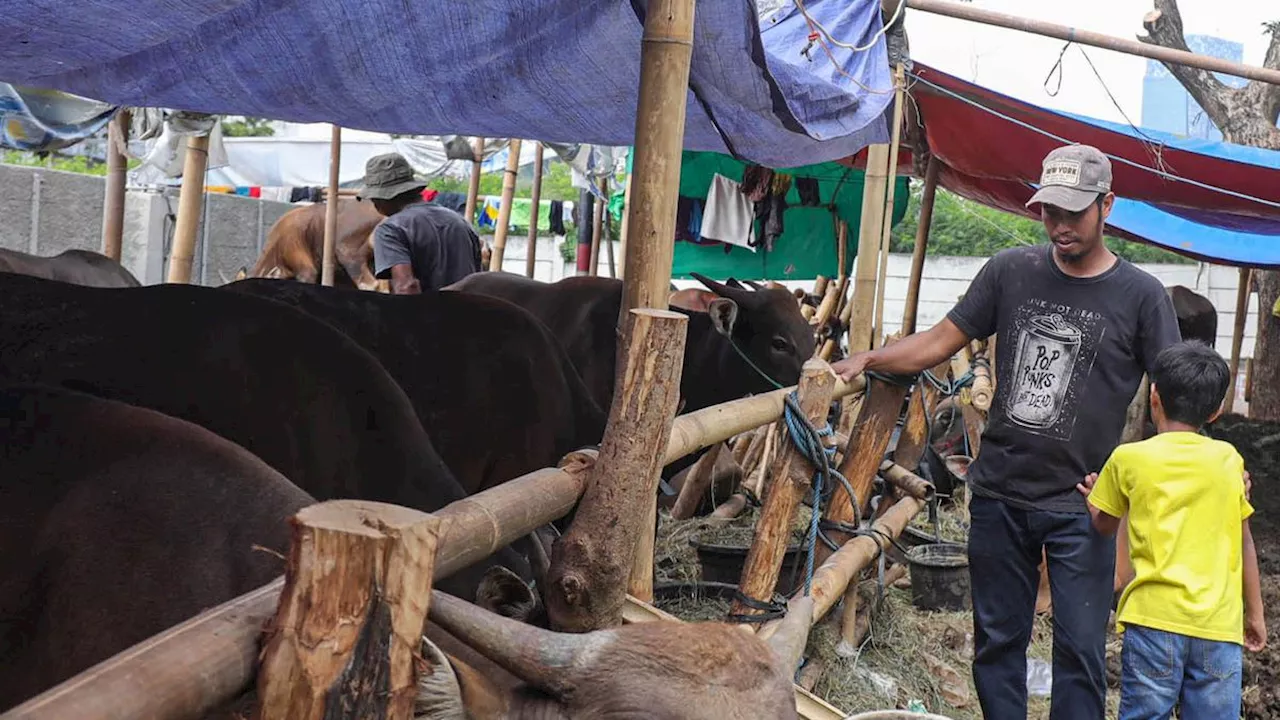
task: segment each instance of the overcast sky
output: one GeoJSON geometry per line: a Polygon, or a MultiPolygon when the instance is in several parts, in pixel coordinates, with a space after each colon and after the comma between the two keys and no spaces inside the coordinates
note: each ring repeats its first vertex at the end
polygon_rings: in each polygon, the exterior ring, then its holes
{"type": "MultiPolygon", "coordinates": [[[[1119,104],[1117,108],[1079,50],[1073,46],[1064,56],[1061,87],[1054,97],[1045,88],[1045,79],[1061,54],[1064,41],[908,9],[907,26],[912,58],[951,74],[1035,104],[1124,123],[1123,111],[1138,125],[1141,121],[1142,82],[1148,60],[1098,48],[1083,47],[1119,104]]],[[[1048,2],[1044,0],[973,0],[973,6],[1132,39],[1143,32],[1142,17],[1153,8],[1152,0],[1071,0],[1067,2],[1048,2]]],[[[1179,0],[1186,33],[1212,35],[1244,44],[1244,63],[1261,65],[1267,44],[1262,23],[1280,20],[1280,0],[1179,0]]],[[[1057,89],[1057,75],[1049,83],[1049,90],[1057,89]]]]}

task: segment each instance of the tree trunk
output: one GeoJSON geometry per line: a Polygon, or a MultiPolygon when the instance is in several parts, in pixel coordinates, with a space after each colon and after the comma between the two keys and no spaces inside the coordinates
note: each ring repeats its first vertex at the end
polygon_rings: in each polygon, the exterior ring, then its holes
{"type": "MultiPolygon", "coordinates": [[[[1276,125],[1280,115],[1280,86],[1254,80],[1241,88],[1230,88],[1207,71],[1176,65],[1165,64],[1221,131],[1228,142],[1264,148],[1280,150],[1280,129],[1276,125]]],[[[1280,295],[1280,274],[1276,271],[1259,271],[1255,275],[1259,296],[1260,308],[1254,356],[1261,378],[1280,377],[1280,319],[1271,315],[1270,310],[1280,295]]],[[[1177,0],[1155,0],[1155,10],[1147,14],[1143,24],[1149,36],[1138,38],[1144,42],[1187,51],[1177,0]]],[[[1275,383],[1261,383],[1249,406],[1250,418],[1280,422],[1280,386],[1275,383]]],[[[1280,69],[1280,22],[1268,24],[1271,39],[1263,63],[1265,68],[1280,69]]]]}

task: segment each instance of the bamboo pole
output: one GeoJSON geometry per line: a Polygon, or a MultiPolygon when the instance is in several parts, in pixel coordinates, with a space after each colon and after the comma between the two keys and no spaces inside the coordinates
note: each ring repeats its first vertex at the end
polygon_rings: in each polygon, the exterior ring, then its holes
{"type": "Polygon", "coordinates": [[[467,199],[465,207],[465,214],[468,223],[474,225],[476,221],[476,213],[479,195],[480,178],[486,139],[480,136],[473,139],[473,159],[467,199]]]}
{"type": "MultiPolygon", "coordinates": [[[[681,415],[672,424],[670,441],[663,459],[664,465],[700,449],[725,440],[738,434],[777,420],[782,416],[784,399],[796,386],[705,408],[681,415]]],[[[861,391],[866,385],[862,375],[847,383],[838,380],[832,394],[836,398],[861,391]]]]}
{"type": "Polygon", "coordinates": [[[1240,268],[1230,357],[1231,377],[1230,387],[1225,399],[1224,414],[1228,414],[1233,412],[1237,390],[1243,339],[1248,315],[1250,295],[1251,272],[1250,268],[1240,268]]]}
{"type": "Polygon", "coordinates": [[[339,175],[341,156],[341,142],[342,130],[340,126],[332,125],[331,134],[328,186],[326,196],[326,206],[323,245],[321,285],[330,287],[334,285],[336,262],[336,242],[339,207],[339,175]]]}
{"type": "MultiPolygon", "coordinates": [[[[155,718],[202,717],[239,696],[251,687],[258,665],[261,630],[276,611],[284,581],[282,577],[258,589],[224,603],[140,643],[58,685],[4,714],[5,720],[113,720],[119,718],[155,718]]],[[[451,504],[433,514],[441,523],[433,575],[436,581],[493,554],[497,550],[567,513],[577,503],[593,465],[594,451],[580,451],[567,458],[561,469],[542,469],[451,504]]]]}
{"type": "Polygon", "coordinates": [[[258,676],[258,717],[274,720],[320,720],[341,715],[406,720],[413,718],[422,640],[431,593],[433,569],[440,521],[428,514],[388,504],[354,500],[338,500],[305,507],[291,519],[292,539],[278,610],[268,630],[258,676]]]}
{"type": "Polygon", "coordinates": [[[861,220],[858,239],[857,265],[854,280],[853,313],[849,330],[850,335],[849,348],[851,353],[872,349],[877,270],[877,258],[887,190],[887,175],[889,146],[882,144],[869,145],[864,188],[861,220]]]}
{"type": "Polygon", "coordinates": [[[614,243],[612,239],[612,219],[606,207],[604,214],[603,237],[604,246],[606,251],[607,264],[609,272],[609,277],[615,279],[619,277],[617,269],[617,263],[615,255],[614,243]]]}
{"type": "Polygon", "coordinates": [[[504,174],[501,198],[494,238],[489,271],[498,272],[502,270],[514,194],[520,159],[521,139],[510,139],[508,147],[508,157],[504,174]]]}
{"type": "Polygon", "coordinates": [[[204,200],[204,184],[208,158],[209,136],[188,136],[178,210],[167,278],[169,283],[190,283],[195,244],[204,200]]]}
{"type": "Polygon", "coordinates": [[[657,483],[678,400],[687,315],[666,310],[638,309],[630,311],[633,337],[622,360],[618,384],[599,454],[600,458],[569,530],[555,545],[546,594],[548,615],[554,629],[579,632],[619,625],[629,575],[633,586],[648,584],[651,596],[654,524],[647,512],[637,510],[656,505],[657,483]],[[636,549],[647,541],[649,548],[646,559],[636,549]],[[637,559],[647,565],[648,575],[635,563],[637,559]]]}
{"type": "Polygon", "coordinates": [[[540,141],[536,147],[535,164],[531,200],[532,206],[530,226],[528,233],[526,256],[526,277],[534,279],[536,258],[541,193],[543,180],[544,146],[540,141]]]}
{"type": "Polygon", "coordinates": [[[838,305],[840,284],[831,284],[827,289],[819,306],[810,323],[820,328],[828,322],[838,305]]]}
{"type": "MultiPolygon", "coordinates": [[[[873,525],[874,532],[868,535],[861,535],[843,544],[840,550],[828,558],[815,571],[812,582],[811,595],[815,601],[813,622],[820,622],[842,598],[852,579],[873,562],[889,542],[880,533],[895,539],[899,537],[907,525],[925,506],[921,500],[907,496],[896,502],[873,525]]],[[[781,621],[774,620],[762,627],[758,635],[764,639],[772,637],[781,621]]]]}
{"type": "Polygon", "coordinates": [[[131,110],[122,107],[110,122],[108,131],[107,156],[107,172],[105,193],[101,244],[103,254],[116,262],[121,261],[127,174],[127,159],[124,152],[129,137],[131,118],[131,110]]]}
{"type": "Polygon", "coordinates": [[[880,466],[880,474],[888,483],[910,496],[923,501],[931,501],[935,495],[935,488],[933,484],[891,461],[887,460],[880,466]]]}
{"type": "Polygon", "coordinates": [[[971,367],[974,377],[971,389],[971,400],[974,407],[984,413],[989,412],[994,396],[994,386],[992,381],[990,365],[986,358],[974,356],[971,367]]]}
{"type": "Polygon", "coordinates": [[[912,258],[912,263],[908,285],[902,325],[902,332],[904,336],[916,333],[920,291],[936,195],[940,163],[935,156],[930,155],[927,164],[921,198],[920,213],[912,258]]]}
{"type": "MultiPolygon", "coordinates": [[[[607,207],[603,197],[598,197],[595,202],[595,211],[593,216],[592,237],[588,275],[593,276],[599,276],[599,262],[602,238],[604,215],[607,207]]],[[[599,185],[602,193],[607,190],[607,180],[601,180],[599,185]]]]}
{"type": "Polygon", "coordinates": [[[686,102],[693,36],[694,0],[653,0],[646,9],[641,55],[641,74],[635,131],[634,186],[627,206],[628,232],[624,256],[624,286],[618,326],[623,329],[618,355],[623,358],[630,310],[636,308],[666,308],[674,245],[676,206],[686,114],[686,102]]]}
{"type": "Polygon", "coordinates": [[[904,66],[899,62],[894,71],[894,83],[896,88],[890,146],[887,161],[886,176],[885,205],[879,230],[880,246],[880,262],[876,288],[873,341],[876,347],[882,346],[885,331],[883,322],[886,291],[887,273],[890,251],[898,161],[905,91],[904,66]]]}
{"type": "MultiPolygon", "coordinates": [[[[868,384],[867,396],[860,408],[857,422],[851,431],[849,441],[840,465],[840,472],[849,481],[855,495],[852,499],[843,484],[837,484],[829,504],[824,513],[824,519],[853,525],[869,501],[875,475],[881,463],[907,391],[906,387],[872,378],[868,384]]],[[[817,563],[824,560],[832,553],[825,544],[819,544],[815,549],[817,563]]],[[[834,530],[829,533],[838,545],[846,542],[852,535],[834,530]]]]}
{"type": "MultiPolygon", "coordinates": [[[[758,602],[766,603],[772,599],[796,517],[796,510],[803,496],[810,491],[814,466],[793,444],[789,444],[778,456],[771,471],[774,481],[765,497],[763,508],[755,526],[755,535],[744,564],[740,584],[743,595],[758,602]]],[[[799,385],[799,404],[809,422],[818,427],[825,426],[836,377],[827,364],[819,360],[809,360],[804,364],[799,385]]],[[[730,611],[731,615],[755,615],[761,612],[736,599],[730,611]]]]}
{"type": "Polygon", "coordinates": [[[625,263],[627,255],[627,242],[629,231],[629,224],[633,173],[628,173],[624,187],[624,207],[619,230],[619,257],[616,277],[625,279],[625,263]]]}
{"type": "MultiPolygon", "coordinates": [[[[830,281],[828,277],[819,274],[815,280],[813,294],[821,298],[825,298],[830,281]]],[[[843,259],[843,253],[841,253],[841,259],[843,259]]]]}
{"type": "Polygon", "coordinates": [[[1180,50],[1163,47],[1052,23],[995,12],[948,0],[905,0],[908,8],[1049,37],[1162,61],[1269,83],[1280,86],[1280,70],[1252,66],[1180,50]]]}
{"type": "Polygon", "coordinates": [[[706,496],[714,478],[715,465],[724,449],[724,443],[717,443],[699,458],[686,475],[676,500],[670,511],[673,520],[686,520],[692,518],[706,496]]]}

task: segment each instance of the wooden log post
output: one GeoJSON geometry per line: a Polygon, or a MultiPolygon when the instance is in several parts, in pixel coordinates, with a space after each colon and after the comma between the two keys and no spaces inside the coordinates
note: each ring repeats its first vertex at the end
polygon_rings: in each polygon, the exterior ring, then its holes
{"type": "Polygon", "coordinates": [[[544,145],[539,141],[536,146],[535,164],[531,197],[531,217],[527,240],[525,273],[527,278],[534,278],[535,270],[541,195],[543,176],[544,154],[544,145]]]}
{"type": "Polygon", "coordinates": [[[339,203],[339,174],[341,158],[341,144],[342,130],[340,126],[332,125],[331,132],[328,185],[325,198],[326,206],[323,242],[321,284],[330,287],[334,286],[336,263],[336,246],[339,203]]]}
{"type": "Polygon", "coordinates": [[[171,283],[190,283],[196,236],[200,223],[204,199],[204,184],[208,158],[209,136],[188,136],[173,244],[170,254],[167,281],[171,283]]]}
{"type": "Polygon", "coordinates": [[[474,225],[476,224],[476,212],[478,203],[482,164],[484,159],[485,137],[476,137],[473,141],[473,158],[468,193],[464,212],[468,223],[474,225]]]}
{"type": "Polygon", "coordinates": [[[936,194],[940,164],[939,160],[931,154],[927,162],[921,198],[920,213],[917,228],[902,324],[902,332],[904,336],[916,333],[920,291],[936,194]]]}
{"type": "Polygon", "coordinates": [[[124,152],[127,146],[132,115],[129,109],[121,108],[111,120],[108,129],[108,140],[106,149],[107,161],[107,171],[104,201],[101,245],[103,254],[118,263],[121,259],[126,191],[127,167],[127,158],[124,152]]]}
{"type": "Polygon", "coordinates": [[[619,625],[628,582],[642,537],[649,541],[648,568],[651,588],[654,523],[647,514],[636,510],[656,503],[657,483],[678,400],[687,315],[664,310],[640,309],[631,311],[633,339],[621,364],[622,374],[608,420],[598,462],[569,531],[555,544],[547,591],[547,609],[554,629],[580,632],[619,625]]]}
{"type": "Polygon", "coordinates": [[[872,144],[868,149],[861,219],[858,240],[858,249],[852,305],[853,310],[849,327],[849,350],[853,353],[871,349],[873,340],[878,250],[885,208],[889,146],[884,144],[872,144]]]}
{"type": "MultiPolygon", "coordinates": [[[[914,387],[903,428],[894,451],[894,461],[899,465],[912,471],[918,467],[931,440],[928,436],[930,421],[935,411],[941,391],[922,374],[914,387]]],[[[928,371],[936,378],[944,381],[950,368],[950,361],[946,360],[928,371]]]]}
{"type": "Polygon", "coordinates": [[[514,194],[519,165],[521,145],[521,139],[510,139],[508,147],[508,156],[504,174],[501,198],[494,238],[489,270],[497,273],[502,270],[514,194]]]}
{"type": "Polygon", "coordinates": [[[886,171],[885,206],[878,231],[880,260],[876,289],[873,341],[877,347],[881,346],[886,332],[884,325],[884,309],[893,220],[894,201],[905,92],[905,77],[902,63],[898,63],[894,70],[894,84],[896,89],[889,151],[886,171]]]}
{"type": "MultiPolygon", "coordinates": [[[[868,505],[876,473],[881,465],[907,391],[907,387],[873,378],[868,383],[867,395],[860,408],[857,422],[852,429],[839,470],[853,488],[856,497],[851,498],[843,485],[837,485],[832,495],[830,503],[824,512],[824,518],[830,521],[851,524],[859,519],[854,512],[861,514],[868,505]]],[[[825,544],[819,543],[815,550],[816,556],[815,563],[820,564],[833,553],[825,544]]],[[[828,535],[840,546],[853,536],[832,529],[828,535]]]]}
{"type": "Polygon", "coordinates": [[[259,708],[256,715],[263,720],[317,720],[334,717],[376,717],[391,720],[410,720],[413,716],[421,645],[430,596],[440,521],[430,515],[398,506],[355,500],[341,500],[317,504],[300,510],[291,521],[293,535],[279,607],[265,642],[258,684],[259,708]]]}
{"type": "Polygon", "coordinates": [[[1231,379],[1230,386],[1225,399],[1224,414],[1232,413],[1234,409],[1238,380],[1240,373],[1240,360],[1244,335],[1248,314],[1251,291],[1251,268],[1241,268],[1239,274],[1230,357],[1231,379]]]}
{"type": "Polygon", "coordinates": [[[671,509],[671,517],[675,520],[686,520],[693,517],[711,486],[714,476],[715,465],[724,449],[724,443],[718,443],[700,457],[688,472],[674,504],[671,509]]]}
{"type": "MultiPolygon", "coordinates": [[[[767,603],[772,599],[796,518],[796,511],[805,494],[811,492],[811,482],[815,468],[793,443],[787,442],[784,451],[779,453],[771,472],[774,480],[765,496],[762,510],[755,527],[755,536],[746,558],[739,587],[745,596],[761,603],[767,603]]],[[[836,377],[826,363],[816,359],[804,363],[798,390],[800,406],[809,422],[817,427],[825,427],[836,377]]],[[[730,610],[731,615],[756,615],[761,612],[736,599],[730,610]]]]}

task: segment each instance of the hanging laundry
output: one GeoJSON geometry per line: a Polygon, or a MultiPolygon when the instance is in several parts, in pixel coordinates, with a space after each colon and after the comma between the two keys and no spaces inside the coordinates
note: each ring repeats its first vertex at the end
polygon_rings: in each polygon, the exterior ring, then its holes
{"type": "Polygon", "coordinates": [[[689,232],[696,242],[702,242],[702,229],[704,213],[704,203],[701,199],[693,198],[688,227],[689,232]]]}
{"type": "Polygon", "coordinates": [[[490,196],[486,196],[483,200],[483,204],[480,211],[477,223],[477,227],[487,227],[496,228],[501,201],[500,197],[490,196]]]}
{"type": "Polygon", "coordinates": [[[432,199],[428,199],[428,202],[449,208],[459,213],[464,213],[467,200],[466,194],[455,192],[440,192],[432,199]]]}
{"type": "Polygon", "coordinates": [[[772,184],[772,192],[776,195],[785,197],[792,185],[792,177],[784,173],[775,172],[772,184]]]}
{"type": "Polygon", "coordinates": [[[430,203],[439,195],[439,191],[434,189],[424,188],[421,194],[424,201],[430,203]]]}
{"type": "Polygon", "coordinates": [[[694,242],[696,238],[690,231],[691,218],[693,206],[694,198],[683,196],[677,196],[677,207],[675,225],[675,241],[694,242]]]}
{"type": "Polygon", "coordinates": [[[567,235],[567,231],[564,223],[564,203],[561,201],[551,201],[550,208],[549,227],[552,235],[561,236],[567,235]]]}
{"type": "Polygon", "coordinates": [[[701,233],[704,238],[719,241],[754,251],[752,244],[753,235],[754,215],[751,201],[742,193],[740,184],[717,173],[711,183],[705,207],[701,233]]]}
{"type": "Polygon", "coordinates": [[[795,185],[800,198],[801,205],[804,206],[816,207],[821,205],[821,201],[818,181],[813,178],[795,178],[795,185]]]}
{"type": "Polygon", "coordinates": [[[786,207],[785,196],[771,191],[769,195],[762,201],[755,203],[754,210],[755,219],[761,223],[761,236],[757,246],[763,246],[766,252],[772,252],[776,241],[784,231],[783,217],[786,207]]]}
{"type": "Polygon", "coordinates": [[[758,202],[763,200],[770,190],[774,173],[771,169],[766,168],[756,165],[748,165],[744,171],[742,186],[742,193],[753,202],[758,202]]]}

